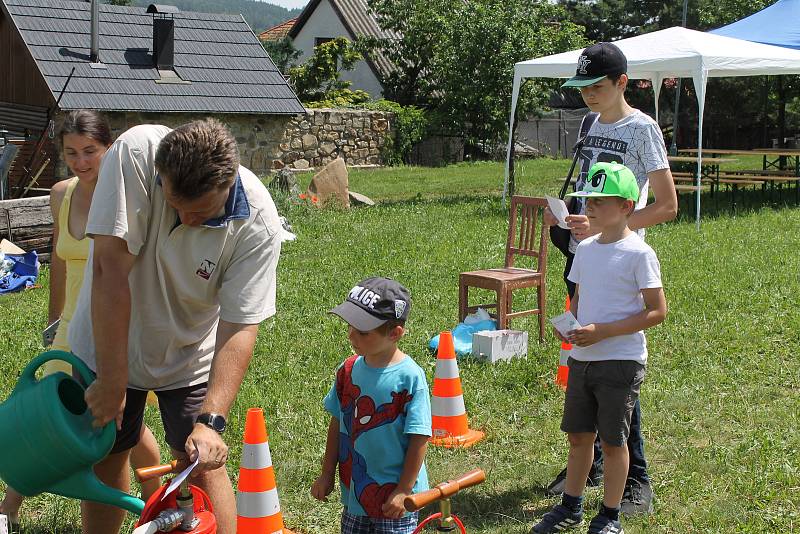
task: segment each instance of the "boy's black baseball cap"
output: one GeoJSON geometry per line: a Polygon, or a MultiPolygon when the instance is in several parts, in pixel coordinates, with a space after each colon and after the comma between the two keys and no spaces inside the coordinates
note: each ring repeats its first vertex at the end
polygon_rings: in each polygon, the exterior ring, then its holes
{"type": "Polygon", "coordinates": [[[390,320],[406,321],[411,307],[410,294],[406,288],[394,280],[380,277],[374,277],[363,280],[351,289],[345,301],[329,312],[341,318],[355,329],[362,332],[368,332],[381,326],[390,320]]]}
{"type": "Polygon", "coordinates": [[[564,83],[561,87],[584,87],[596,83],[609,76],[618,76],[627,72],[627,60],[624,54],[616,45],[606,42],[601,42],[586,48],[579,58],[575,76],[564,83]]]}

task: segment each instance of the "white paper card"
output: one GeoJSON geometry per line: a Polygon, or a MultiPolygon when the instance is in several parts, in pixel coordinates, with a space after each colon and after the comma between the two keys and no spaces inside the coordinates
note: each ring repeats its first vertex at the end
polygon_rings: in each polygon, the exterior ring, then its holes
{"type": "Polygon", "coordinates": [[[567,336],[570,331],[581,328],[581,326],[571,311],[567,311],[564,313],[550,319],[551,324],[565,337],[567,336]]]}
{"type": "Polygon", "coordinates": [[[188,467],[185,470],[175,477],[173,479],[162,497],[162,501],[170,494],[178,488],[181,482],[186,479],[186,478],[199,463],[199,454],[198,458],[188,467]]]}
{"type": "Polygon", "coordinates": [[[552,197],[546,195],[545,197],[548,203],[549,209],[558,220],[558,226],[564,229],[570,229],[565,219],[570,214],[565,203],[562,199],[552,197]]]}

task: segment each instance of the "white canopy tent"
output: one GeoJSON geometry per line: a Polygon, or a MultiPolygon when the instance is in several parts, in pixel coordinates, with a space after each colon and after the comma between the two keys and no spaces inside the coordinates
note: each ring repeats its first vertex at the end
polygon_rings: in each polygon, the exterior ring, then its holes
{"type": "MultiPolygon", "coordinates": [[[[800,51],[701,32],[680,27],[675,27],[630,38],[619,40],[615,42],[627,57],[629,78],[650,80],[655,91],[656,113],[658,117],[658,97],[664,78],[693,78],[699,107],[698,152],[696,186],[701,173],[703,119],[707,78],[712,77],[724,77],[793,74],[800,74],[800,51]]],[[[582,49],[521,62],[515,64],[503,198],[507,195],[509,173],[512,162],[512,135],[518,98],[522,80],[535,77],[568,78],[575,74],[577,62],[582,49]]],[[[698,186],[696,197],[697,225],[700,225],[700,190],[698,186]]]]}

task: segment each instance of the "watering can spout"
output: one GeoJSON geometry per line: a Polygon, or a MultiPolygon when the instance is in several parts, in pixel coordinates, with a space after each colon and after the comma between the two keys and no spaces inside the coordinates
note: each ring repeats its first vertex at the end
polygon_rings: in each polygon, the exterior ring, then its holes
{"type": "Polygon", "coordinates": [[[82,500],[88,500],[121,508],[134,514],[140,516],[144,508],[145,504],[142,500],[116,489],[108,487],[100,482],[91,470],[77,472],[65,479],[54,484],[49,491],[57,494],[82,500]]]}

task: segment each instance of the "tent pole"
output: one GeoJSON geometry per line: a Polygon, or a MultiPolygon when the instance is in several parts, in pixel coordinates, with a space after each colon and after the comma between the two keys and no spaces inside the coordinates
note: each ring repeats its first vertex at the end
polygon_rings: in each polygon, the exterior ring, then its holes
{"type": "Polygon", "coordinates": [[[513,155],[514,149],[514,142],[513,138],[514,134],[516,117],[516,111],[522,75],[518,73],[516,65],[512,89],[511,110],[509,121],[509,130],[506,161],[504,176],[504,180],[502,198],[502,204],[504,207],[508,192],[511,167],[514,161],[513,155]]]}
{"type": "Polygon", "coordinates": [[[703,121],[705,97],[706,92],[707,74],[703,66],[701,66],[699,74],[693,77],[698,103],[698,140],[697,169],[695,183],[697,187],[696,192],[696,227],[699,232],[700,229],[701,182],[702,172],[703,129],[703,121]]]}

